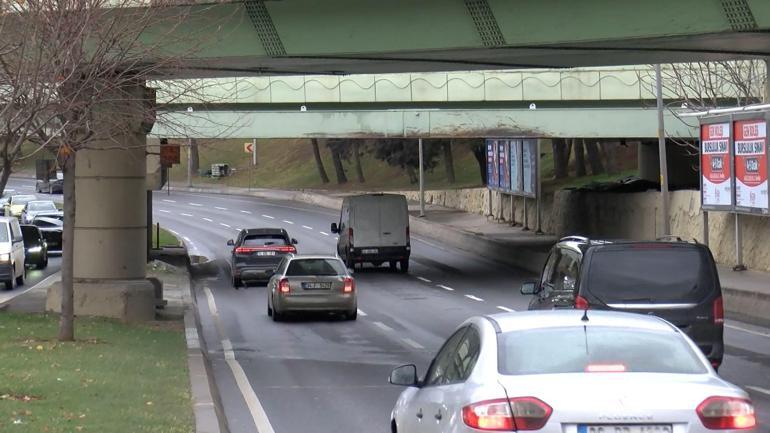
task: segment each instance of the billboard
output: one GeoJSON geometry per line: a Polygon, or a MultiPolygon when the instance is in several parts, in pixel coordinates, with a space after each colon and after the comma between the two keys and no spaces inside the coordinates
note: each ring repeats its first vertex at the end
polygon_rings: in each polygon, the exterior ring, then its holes
{"type": "Polygon", "coordinates": [[[763,119],[752,119],[748,120],[736,120],[733,125],[735,181],[735,202],[736,210],[751,213],[768,213],[768,163],[767,140],[767,122],[763,119]]]}
{"type": "Polygon", "coordinates": [[[731,157],[731,142],[730,137],[731,127],[730,122],[722,122],[718,123],[701,124],[701,188],[702,208],[709,210],[732,210],[733,202],[733,191],[731,171],[732,162],[731,157]]]}
{"type": "Polygon", "coordinates": [[[498,140],[497,145],[498,178],[498,185],[501,190],[506,192],[510,192],[510,165],[509,160],[510,156],[509,151],[509,140],[498,140]]]}
{"type": "Polygon", "coordinates": [[[523,192],[522,162],[522,140],[510,140],[509,145],[509,149],[510,157],[509,155],[510,167],[510,181],[511,179],[510,189],[513,194],[520,194],[523,192]]]}
{"type": "Polygon", "coordinates": [[[496,161],[497,145],[497,140],[486,140],[487,154],[487,186],[493,189],[497,189],[499,184],[497,174],[499,168],[496,161]]]}
{"type": "Polygon", "coordinates": [[[523,182],[522,195],[535,198],[537,194],[537,184],[538,150],[537,139],[524,139],[522,142],[522,172],[523,182]]]}

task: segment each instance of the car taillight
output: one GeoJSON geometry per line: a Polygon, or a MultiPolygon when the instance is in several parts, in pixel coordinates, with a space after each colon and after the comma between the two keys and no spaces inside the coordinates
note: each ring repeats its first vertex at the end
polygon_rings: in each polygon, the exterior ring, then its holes
{"type": "Polygon", "coordinates": [[[354,232],[352,227],[349,227],[348,229],[349,245],[351,245],[351,246],[355,243],[353,242],[354,236],[354,232]]]}
{"type": "Polygon", "coordinates": [[[577,309],[581,309],[585,310],[590,308],[590,306],[588,300],[583,297],[578,295],[575,299],[575,308],[577,309]]]}
{"type": "Polygon", "coordinates": [[[279,252],[288,253],[292,253],[292,254],[296,253],[296,249],[297,248],[292,245],[289,245],[285,246],[279,246],[274,249],[275,251],[279,252]]]}
{"type": "Polygon", "coordinates": [[[288,279],[284,278],[279,281],[278,288],[279,292],[285,294],[290,292],[290,288],[288,279]]]}
{"type": "Polygon", "coordinates": [[[714,323],[718,325],[724,325],[724,315],[723,298],[720,296],[714,300],[713,307],[714,323]]]}
{"type": "Polygon", "coordinates": [[[345,277],[343,281],[344,281],[344,285],[343,290],[344,293],[352,293],[355,289],[355,281],[353,278],[349,277],[345,277]]]}
{"type": "Polygon", "coordinates": [[[248,253],[255,251],[255,249],[246,247],[237,247],[235,250],[236,255],[237,254],[241,254],[248,253]]]}
{"type": "Polygon", "coordinates": [[[515,397],[517,398],[489,400],[466,406],[462,409],[463,420],[466,425],[476,429],[490,431],[533,430],[539,430],[546,424],[552,412],[552,408],[537,398],[531,397],[515,397]]]}
{"type": "Polygon", "coordinates": [[[753,404],[749,400],[741,398],[713,396],[706,399],[697,407],[696,411],[701,421],[706,428],[715,430],[734,429],[750,429],[756,426],[756,419],[753,404]]]}

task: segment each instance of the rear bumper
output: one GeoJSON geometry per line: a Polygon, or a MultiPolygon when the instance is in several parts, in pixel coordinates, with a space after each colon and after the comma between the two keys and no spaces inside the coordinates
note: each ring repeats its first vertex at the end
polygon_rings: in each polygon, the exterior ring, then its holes
{"type": "Polygon", "coordinates": [[[232,269],[233,275],[234,277],[239,278],[243,281],[250,281],[265,282],[270,279],[275,269],[275,266],[269,265],[263,266],[237,266],[232,269]]]}
{"type": "Polygon", "coordinates": [[[316,311],[333,311],[348,312],[356,310],[357,306],[357,298],[355,293],[348,294],[338,293],[328,293],[324,294],[303,294],[295,295],[291,294],[283,295],[277,295],[274,299],[273,309],[279,313],[290,312],[298,312],[305,311],[309,312],[316,311]]]}
{"type": "Polygon", "coordinates": [[[355,262],[378,262],[393,261],[408,260],[412,249],[408,246],[400,246],[398,247],[354,247],[350,253],[350,258],[355,262]],[[376,249],[376,252],[371,251],[376,249]]]}

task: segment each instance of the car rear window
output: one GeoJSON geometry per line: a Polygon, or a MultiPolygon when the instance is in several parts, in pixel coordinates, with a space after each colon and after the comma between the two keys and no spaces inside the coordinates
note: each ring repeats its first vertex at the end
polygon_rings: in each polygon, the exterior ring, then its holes
{"type": "Polygon", "coordinates": [[[324,276],[328,276],[341,275],[345,274],[345,268],[341,261],[334,259],[296,259],[291,261],[286,272],[286,276],[307,276],[311,275],[324,276]]]}
{"type": "Polygon", "coordinates": [[[242,242],[242,246],[247,247],[256,247],[276,245],[288,245],[289,243],[287,239],[281,235],[263,234],[261,235],[247,235],[242,242]]]}
{"type": "Polygon", "coordinates": [[[667,244],[636,244],[620,246],[609,246],[598,249],[591,256],[585,289],[602,303],[655,303],[700,302],[712,292],[715,287],[713,274],[708,255],[699,248],[679,246],[667,244]]]}
{"type": "Polygon", "coordinates": [[[498,337],[499,368],[500,374],[519,375],[573,373],[596,371],[663,373],[686,374],[701,374],[707,371],[694,351],[679,333],[615,327],[589,326],[585,327],[559,327],[507,332],[498,337]]]}

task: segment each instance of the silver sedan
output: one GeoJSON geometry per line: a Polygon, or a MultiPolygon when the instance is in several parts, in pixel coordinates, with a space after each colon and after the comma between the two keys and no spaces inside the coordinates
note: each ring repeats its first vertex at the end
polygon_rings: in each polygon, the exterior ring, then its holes
{"type": "Polygon", "coordinates": [[[339,258],[331,256],[315,256],[287,255],[280,263],[268,283],[268,314],[276,321],[282,320],[287,313],[302,312],[332,312],[341,313],[349,320],[355,320],[357,316],[357,293],[354,280],[350,272],[339,258]]]}
{"type": "Polygon", "coordinates": [[[557,433],[685,433],[752,429],[756,424],[754,408],[747,393],[717,376],[708,361],[693,342],[673,325],[657,317],[614,312],[555,310],[503,314],[472,318],[465,323],[447,340],[432,362],[424,378],[418,381],[415,365],[400,366],[391,373],[390,383],[409,387],[400,396],[392,412],[391,431],[401,433],[433,433],[528,430],[557,433]]]}

